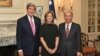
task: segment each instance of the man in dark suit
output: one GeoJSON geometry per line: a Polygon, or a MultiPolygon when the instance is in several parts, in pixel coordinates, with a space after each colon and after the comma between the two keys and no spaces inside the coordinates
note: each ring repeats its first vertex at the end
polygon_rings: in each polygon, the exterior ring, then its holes
{"type": "Polygon", "coordinates": [[[39,31],[41,24],[40,19],[38,17],[34,16],[34,15],[36,11],[36,6],[34,4],[31,3],[27,4],[27,6],[26,11],[27,9],[27,15],[24,16],[19,19],[18,18],[17,25],[17,29],[16,38],[18,50],[18,55],[21,56],[38,56],[38,52],[39,42],[39,31]]]}
{"type": "Polygon", "coordinates": [[[59,35],[60,39],[60,55],[63,56],[81,56],[82,55],[81,52],[82,51],[81,46],[81,32],[80,25],[73,22],[72,21],[73,15],[72,11],[66,11],[65,10],[64,15],[65,22],[60,24],[59,27],[59,31],[60,35],[59,33],[60,37],[59,35]]]}

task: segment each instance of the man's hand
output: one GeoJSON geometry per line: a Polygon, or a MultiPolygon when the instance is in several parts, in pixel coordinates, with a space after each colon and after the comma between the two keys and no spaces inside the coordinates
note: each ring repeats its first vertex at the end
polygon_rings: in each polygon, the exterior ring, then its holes
{"type": "Polygon", "coordinates": [[[18,56],[24,56],[23,51],[18,51],[18,56]]]}
{"type": "Polygon", "coordinates": [[[77,52],[77,56],[82,56],[84,55],[80,52],[77,52]]]}

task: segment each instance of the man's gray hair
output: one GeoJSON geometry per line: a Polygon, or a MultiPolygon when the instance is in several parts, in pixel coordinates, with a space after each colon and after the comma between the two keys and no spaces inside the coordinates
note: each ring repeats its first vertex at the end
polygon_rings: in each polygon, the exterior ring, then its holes
{"type": "Polygon", "coordinates": [[[73,15],[73,11],[71,10],[66,10],[65,9],[64,14],[69,13],[71,13],[72,17],[73,15]]]}
{"type": "Polygon", "coordinates": [[[26,8],[28,9],[28,8],[32,6],[33,7],[34,7],[36,11],[36,5],[33,3],[28,3],[26,8]]]}

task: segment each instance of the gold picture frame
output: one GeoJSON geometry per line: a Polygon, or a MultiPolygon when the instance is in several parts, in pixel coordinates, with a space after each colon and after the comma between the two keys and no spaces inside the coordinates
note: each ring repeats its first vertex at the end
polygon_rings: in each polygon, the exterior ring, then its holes
{"type": "Polygon", "coordinates": [[[0,7],[11,7],[12,5],[12,0],[0,0],[0,7]]]}

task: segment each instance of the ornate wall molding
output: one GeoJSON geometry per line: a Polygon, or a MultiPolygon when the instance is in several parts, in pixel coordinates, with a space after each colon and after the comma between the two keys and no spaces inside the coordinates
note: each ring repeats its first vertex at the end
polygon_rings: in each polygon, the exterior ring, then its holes
{"type": "Polygon", "coordinates": [[[16,44],[16,37],[15,39],[16,31],[16,20],[1,20],[0,23],[0,46],[14,45],[16,44]]]}

